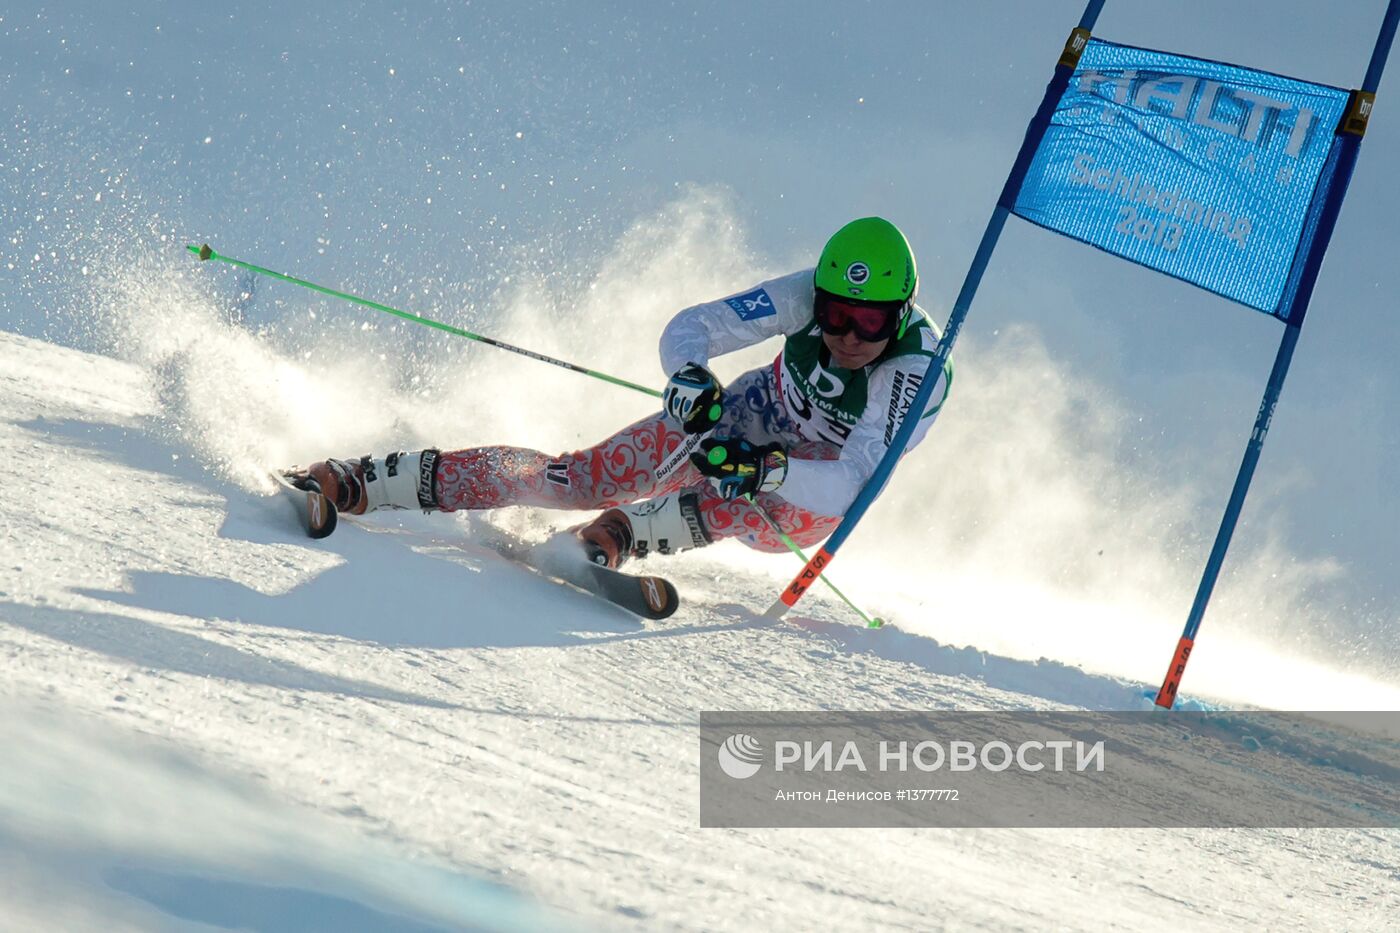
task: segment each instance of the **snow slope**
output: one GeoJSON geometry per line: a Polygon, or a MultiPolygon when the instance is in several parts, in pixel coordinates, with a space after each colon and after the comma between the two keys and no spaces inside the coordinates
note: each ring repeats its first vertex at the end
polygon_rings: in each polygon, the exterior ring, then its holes
{"type": "MultiPolygon", "coordinates": [[[[3,654],[0,795],[0,927],[294,929],[316,916],[342,929],[584,926],[695,929],[934,928],[1198,929],[1215,927],[1384,929],[1400,911],[1400,849],[1395,831],[945,831],[699,830],[694,728],[699,709],[1139,708],[1143,686],[1063,665],[955,648],[897,629],[865,633],[819,596],[779,625],[756,617],[793,564],[729,551],[662,560],[687,603],[670,621],[650,626],[514,566],[471,540],[472,524],[456,517],[398,517],[375,528],[348,527],[320,545],[301,538],[280,500],[259,489],[246,465],[208,464],[171,410],[171,374],[0,332],[0,650],[3,654]]],[[[222,396],[231,414],[251,400],[245,391],[222,396]]],[[[289,364],[269,382],[309,376],[289,364]]]]}

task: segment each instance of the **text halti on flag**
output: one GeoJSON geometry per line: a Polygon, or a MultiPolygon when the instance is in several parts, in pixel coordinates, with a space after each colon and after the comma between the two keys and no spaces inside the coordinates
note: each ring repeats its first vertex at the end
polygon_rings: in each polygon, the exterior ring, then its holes
{"type": "Polygon", "coordinates": [[[1216,62],[1115,44],[1091,39],[1030,165],[1012,209],[1023,218],[1262,311],[1280,315],[1295,262],[1301,262],[1315,191],[1328,174],[1334,131],[1348,104],[1348,91],[1216,62]]]}

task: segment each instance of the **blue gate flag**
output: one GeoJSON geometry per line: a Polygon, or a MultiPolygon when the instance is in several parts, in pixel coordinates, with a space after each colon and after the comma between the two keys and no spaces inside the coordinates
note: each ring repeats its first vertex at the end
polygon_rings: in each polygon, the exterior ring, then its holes
{"type": "Polygon", "coordinates": [[[1090,39],[1010,208],[1024,219],[1286,320],[1289,311],[1290,281],[1306,260],[1311,238],[1310,206],[1321,201],[1332,175],[1329,159],[1336,129],[1348,106],[1349,91],[1227,64],[1090,39]]]}

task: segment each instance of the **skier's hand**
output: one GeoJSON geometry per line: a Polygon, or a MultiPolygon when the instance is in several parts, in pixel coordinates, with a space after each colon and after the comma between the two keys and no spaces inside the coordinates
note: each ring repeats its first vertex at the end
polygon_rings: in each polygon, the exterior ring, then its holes
{"type": "Polygon", "coordinates": [[[714,374],[704,367],[693,362],[688,363],[671,376],[663,395],[664,412],[678,423],[687,434],[702,433],[714,427],[723,412],[723,390],[714,374]]]}
{"type": "Polygon", "coordinates": [[[739,438],[710,438],[701,442],[698,450],[690,455],[691,461],[724,499],[731,500],[741,496],[776,490],[784,480],[787,470],[787,456],[778,444],[756,446],[739,438]]]}

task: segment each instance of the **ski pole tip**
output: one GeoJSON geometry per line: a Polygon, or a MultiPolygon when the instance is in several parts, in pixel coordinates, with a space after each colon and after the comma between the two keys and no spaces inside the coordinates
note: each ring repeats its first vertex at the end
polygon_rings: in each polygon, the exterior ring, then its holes
{"type": "Polygon", "coordinates": [[[215,251],[206,243],[198,247],[189,244],[187,248],[190,252],[195,253],[201,261],[205,261],[213,257],[215,251]]]}

